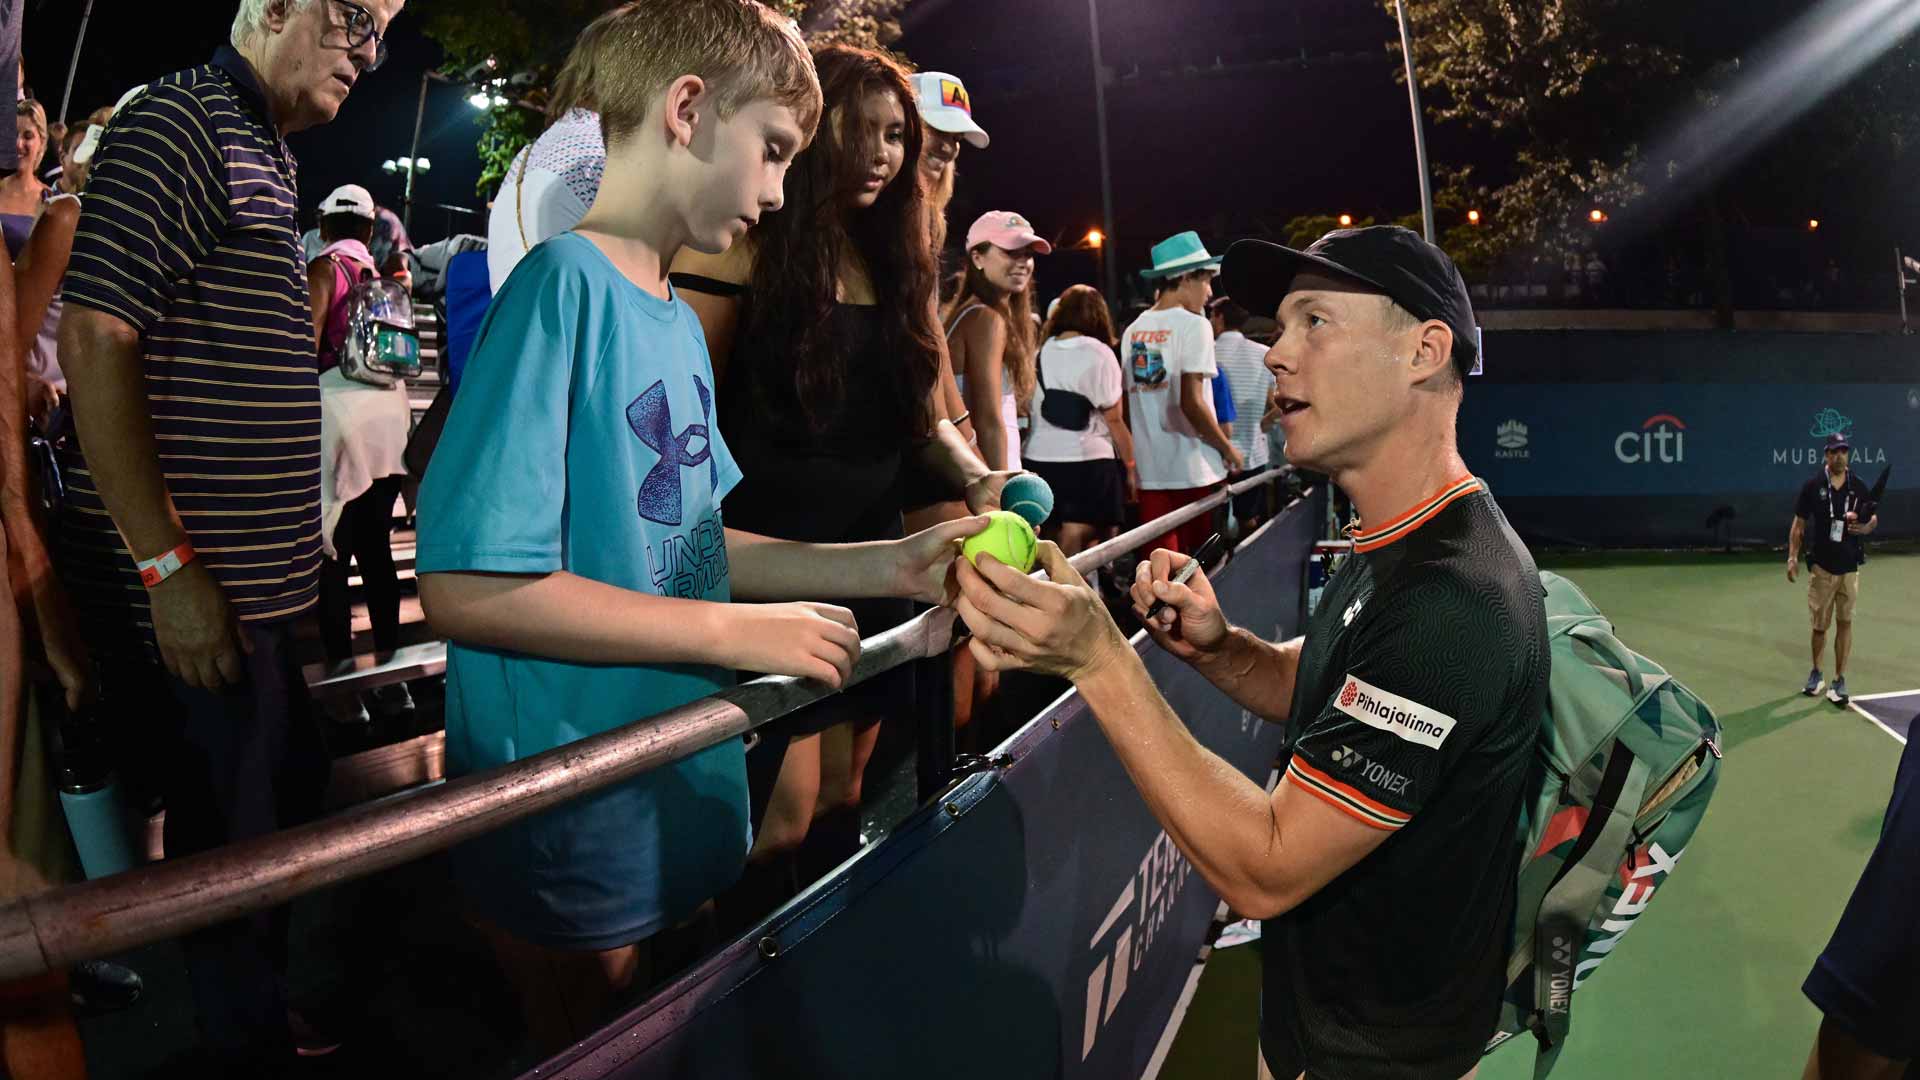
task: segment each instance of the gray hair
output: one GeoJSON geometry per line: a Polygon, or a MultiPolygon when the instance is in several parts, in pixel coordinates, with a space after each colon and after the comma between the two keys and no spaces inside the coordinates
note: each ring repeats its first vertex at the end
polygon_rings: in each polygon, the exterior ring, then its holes
{"type": "Polygon", "coordinates": [[[238,47],[265,29],[268,9],[276,2],[284,3],[289,11],[301,10],[316,0],[240,0],[230,34],[231,43],[238,47]]]}

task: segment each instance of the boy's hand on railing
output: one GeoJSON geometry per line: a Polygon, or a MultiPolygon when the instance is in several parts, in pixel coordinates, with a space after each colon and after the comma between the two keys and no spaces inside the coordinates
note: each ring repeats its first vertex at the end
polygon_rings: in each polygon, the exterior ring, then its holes
{"type": "Polygon", "coordinates": [[[1189,664],[1204,658],[1224,645],[1231,631],[1203,569],[1197,570],[1185,585],[1172,580],[1189,557],[1166,549],[1159,549],[1138,564],[1131,592],[1135,615],[1142,619],[1150,635],[1161,648],[1189,664]],[[1147,621],[1147,613],[1157,599],[1166,601],[1160,613],[1147,621]]]}
{"type": "Polygon", "coordinates": [[[1119,655],[1132,650],[1111,620],[1098,593],[1087,585],[1055,544],[1042,541],[1035,565],[1046,571],[1049,581],[1027,576],[985,554],[978,556],[978,568],[963,558],[955,564],[962,594],[955,607],[974,635],[968,648],[986,670],[1030,670],[1078,681],[1093,676],[1119,655]]]}
{"type": "Polygon", "coordinates": [[[958,587],[953,573],[962,542],[987,528],[990,519],[984,516],[959,519],[934,526],[885,547],[887,560],[886,575],[892,585],[891,594],[941,606],[950,606],[958,596],[958,587]]]}
{"type": "Polygon", "coordinates": [[[852,611],[824,603],[795,602],[774,604],[724,604],[720,650],[722,665],[737,670],[814,679],[837,690],[846,686],[861,652],[859,631],[852,611]]]}

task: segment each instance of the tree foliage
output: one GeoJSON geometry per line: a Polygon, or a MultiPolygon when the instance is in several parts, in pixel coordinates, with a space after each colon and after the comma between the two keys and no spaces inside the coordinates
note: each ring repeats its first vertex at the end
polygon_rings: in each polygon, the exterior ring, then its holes
{"type": "MultiPolygon", "coordinates": [[[[477,190],[484,196],[497,187],[513,157],[539,133],[549,87],[580,29],[595,17],[619,5],[620,0],[415,0],[408,14],[420,18],[423,32],[445,50],[442,72],[458,80],[475,83],[503,78],[503,93],[512,103],[490,110],[489,123],[477,147],[483,167],[477,190]]],[[[901,35],[897,16],[912,0],[768,0],[771,6],[798,21],[811,44],[845,43],[877,48],[888,48],[901,35]]]]}

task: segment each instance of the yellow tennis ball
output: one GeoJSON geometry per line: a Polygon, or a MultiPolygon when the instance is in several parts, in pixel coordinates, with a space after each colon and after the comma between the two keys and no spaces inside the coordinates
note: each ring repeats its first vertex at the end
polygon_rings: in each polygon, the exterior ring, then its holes
{"type": "Polygon", "coordinates": [[[961,552],[978,567],[978,555],[982,552],[991,553],[996,560],[1023,573],[1031,572],[1037,553],[1037,538],[1031,526],[1019,515],[1010,511],[996,510],[989,513],[990,522],[986,529],[965,541],[961,552]]]}

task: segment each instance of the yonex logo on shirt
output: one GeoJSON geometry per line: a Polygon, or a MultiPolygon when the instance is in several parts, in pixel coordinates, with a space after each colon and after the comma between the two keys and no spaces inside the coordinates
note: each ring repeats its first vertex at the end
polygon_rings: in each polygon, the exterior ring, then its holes
{"type": "Polygon", "coordinates": [[[1337,709],[1366,724],[1390,733],[1404,740],[1436,749],[1440,747],[1455,725],[1453,718],[1408,699],[1378,689],[1350,674],[1336,702],[1337,709]]]}

